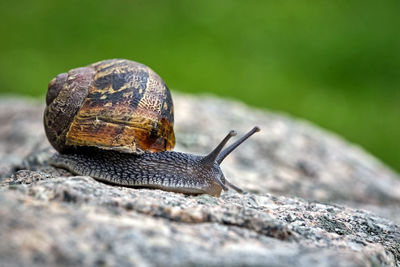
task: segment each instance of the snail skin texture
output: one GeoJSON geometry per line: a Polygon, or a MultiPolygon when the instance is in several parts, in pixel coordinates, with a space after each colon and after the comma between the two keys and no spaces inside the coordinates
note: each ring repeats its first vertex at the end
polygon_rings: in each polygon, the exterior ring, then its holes
{"type": "Polygon", "coordinates": [[[208,194],[214,196],[220,196],[222,190],[226,190],[230,187],[239,192],[243,191],[228,181],[220,168],[222,161],[238,146],[260,129],[256,127],[225,149],[226,142],[237,133],[232,130],[209,155],[201,156],[185,153],[170,151],[175,145],[173,105],[169,89],[158,75],[148,67],[139,63],[122,59],[114,59],[101,61],[82,68],[73,69],[66,73],[60,74],[50,82],[46,98],[46,108],[44,114],[44,126],[49,141],[58,152],[50,160],[51,165],[65,169],[75,174],[90,176],[97,180],[116,185],[153,188],[189,194],[208,194]]]}

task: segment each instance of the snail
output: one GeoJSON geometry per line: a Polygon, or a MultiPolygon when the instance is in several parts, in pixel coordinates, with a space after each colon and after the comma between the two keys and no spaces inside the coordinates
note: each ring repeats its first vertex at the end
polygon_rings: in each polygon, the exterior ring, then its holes
{"type": "Polygon", "coordinates": [[[46,99],[46,106],[44,114],[44,124],[46,135],[50,143],[58,151],[50,158],[50,164],[56,167],[65,169],[74,174],[89,176],[106,183],[123,186],[152,188],[188,194],[207,194],[219,197],[222,190],[226,190],[230,187],[238,192],[244,192],[240,188],[231,183],[225,178],[219,165],[235,148],[260,129],[256,127],[225,149],[226,142],[237,133],[231,130],[217,147],[206,156],[170,151],[175,146],[173,103],[169,89],[158,75],[148,67],[136,62],[123,59],[111,59],[102,61],[57,75],[49,84],[46,99]]]}

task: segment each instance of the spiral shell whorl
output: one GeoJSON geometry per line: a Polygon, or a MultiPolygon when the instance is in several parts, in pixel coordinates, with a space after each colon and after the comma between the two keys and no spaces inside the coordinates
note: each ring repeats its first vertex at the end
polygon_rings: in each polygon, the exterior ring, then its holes
{"type": "Polygon", "coordinates": [[[71,148],[66,143],[66,136],[73,120],[80,108],[89,91],[89,87],[93,79],[94,71],[91,67],[84,67],[70,70],[69,72],[60,74],[49,83],[48,90],[46,97],[46,101],[47,105],[44,114],[44,122],[46,134],[50,142],[55,149],[61,153],[68,152],[71,148]]]}
{"type": "Polygon", "coordinates": [[[175,138],[173,128],[174,119],[172,98],[168,88],[163,81],[155,72],[145,65],[132,61],[121,59],[114,59],[101,61],[82,68],[78,68],[59,75],[50,82],[46,100],[47,105],[44,116],[44,122],[47,136],[54,148],[62,153],[75,151],[79,147],[94,147],[107,150],[114,150],[127,153],[140,153],[144,151],[158,152],[172,149],[175,144],[175,138]]]}

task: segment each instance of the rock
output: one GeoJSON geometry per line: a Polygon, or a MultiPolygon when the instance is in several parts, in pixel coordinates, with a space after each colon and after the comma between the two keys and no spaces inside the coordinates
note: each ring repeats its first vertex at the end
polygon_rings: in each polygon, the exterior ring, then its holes
{"type": "MultiPolygon", "coordinates": [[[[256,124],[263,129],[227,158],[222,165],[225,174],[232,182],[253,193],[272,193],[277,195],[296,196],[311,200],[344,204],[353,207],[371,210],[400,223],[400,179],[398,175],[359,147],[343,140],[339,137],[316,127],[307,122],[293,119],[285,115],[257,110],[236,102],[223,100],[205,96],[192,97],[174,92],[175,116],[175,124],[177,140],[176,150],[201,154],[207,153],[224,137],[228,130],[235,129],[241,135],[256,124]]],[[[47,157],[54,151],[50,146],[45,136],[42,123],[44,104],[17,98],[1,98],[0,103],[0,122],[2,126],[0,132],[0,177],[9,177],[15,169],[35,168],[46,162],[47,157]]]]}
{"type": "Polygon", "coordinates": [[[106,265],[128,266],[133,265],[172,265],[176,266],[201,265],[325,266],[400,266],[400,216],[400,181],[398,175],[358,147],[349,143],[306,122],[292,119],[287,116],[253,109],[239,103],[207,97],[186,96],[175,93],[177,150],[204,154],[210,151],[230,129],[236,129],[241,134],[257,124],[263,131],[253,137],[225,160],[222,167],[227,178],[249,192],[242,195],[229,191],[216,198],[206,195],[190,196],[157,190],[125,188],[103,184],[88,177],[71,176],[68,172],[46,165],[48,156],[53,152],[45,138],[42,123],[43,105],[22,99],[4,98],[0,99],[0,177],[0,246],[1,266],[106,265]]]}
{"type": "Polygon", "coordinates": [[[234,183],[253,193],[271,193],[288,196],[299,196],[307,199],[328,202],[340,203],[361,208],[365,205],[382,207],[387,205],[398,208],[390,216],[400,223],[400,176],[385,166],[378,160],[355,145],[347,142],[333,134],[318,128],[305,121],[295,120],[285,115],[257,110],[236,102],[230,102],[210,97],[204,97],[199,100],[189,96],[183,96],[176,99],[176,123],[178,146],[179,150],[191,151],[195,149],[201,153],[207,153],[222,137],[227,130],[232,128],[243,134],[254,125],[261,126],[261,132],[257,134],[226,159],[222,165],[226,175],[234,183]],[[191,118],[191,114],[196,114],[196,119],[191,118]]]}
{"type": "Polygon", "coordinates": [[[28,99],[23,99],[8,97],[1,97],[0,100],[0,156],[0,178],[8,176],[12,173],[14,166],[21,165],[23,161],[29,154],[45,148],[49,148],[49,145],[46,139],[43,127],[42,118],[44,107],[41,103],[28,99]]]}
{"type": "MultiPolygon", "coordinates": [[[[220,199],[206,195],[192,196],[148,189],[134,189],[107,185],[96,181],[89,177],[52,178],[43,177],[34,183],[2,186],[0,197],[0,235],[1,239],[0,252],[3,263],[11,265],[60,265],[65,266],[88,265],[115,265],[119,266],[140,265],[158,266],[162,265],[181,266],[193,265],[206,266],[234,266],[253,265],[276,266],[352,266],[383,265],[394,266],[400,263],[400,227],[387,220],[364,211],[306,201],[298,198],[276,197],[269,194],[256,194],[248,193],[241,195],[232,192],[224,193],[220,199]]],[[[31,173],[36,176],[45,174],[31,173]]]]}

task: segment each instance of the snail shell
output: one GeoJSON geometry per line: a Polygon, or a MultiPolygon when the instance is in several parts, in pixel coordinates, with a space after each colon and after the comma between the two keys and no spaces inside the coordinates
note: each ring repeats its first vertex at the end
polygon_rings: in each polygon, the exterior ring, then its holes
{"type": "Polygon", "coordinates": [[[163,81],[155,72],[145,65],[132,61],[121,59],[99,61],[86,67],[73,69],[66,73],[59,74],[49,84],[46,99],[46,108],[44,114],[44,122],[46,134],[53,147],[61,153],[73,152],[79,147],[94,147],[107,150],[113,150],[121,152],[139,154],[145,151],[158,152],[172,149],[175,145],[173,104],[170,91],[163,81]]]}

